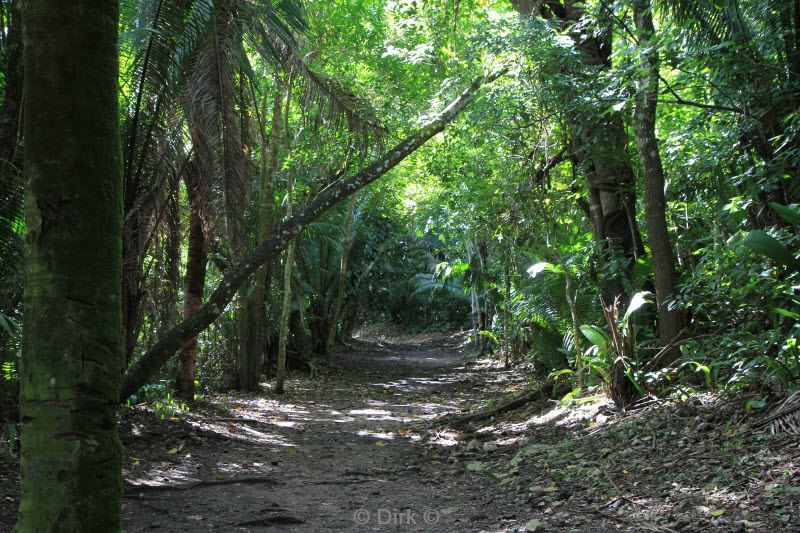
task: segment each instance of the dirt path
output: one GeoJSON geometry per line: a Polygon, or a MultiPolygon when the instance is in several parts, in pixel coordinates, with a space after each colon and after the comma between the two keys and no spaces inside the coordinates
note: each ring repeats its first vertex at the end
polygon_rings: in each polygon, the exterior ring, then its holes
{"type": "MultiPolygon", "coordinates": [[[[616,411],[602,392],[572,401],[541,400],[467,428],[446,429],[440,414],[482,407],[530,388],[531,369],[522,364],[507,372],[487,360],[473,361],[462,336],[434,335],[403,342],[356,342],[337,356],[335,368],[320,378],[288,381],[288,393],[279,399],[271,393],[216,395],[171,419],[158,420],[146,406],[123,410],[120,431],[124,446],[124,527],[126,532],[267,531],[403,531],[467,532],[704,531],[747,532],[800,530],[800,440],[792,434],[771,435],[751,423],[761,415],[747,408],[747,395],[726,401],[710,394],[696,394],[685,400],[649,398],[628,412],[616,411]]],[[[0,472],[0,532],[14,523],[18,494],[16,472],[0,472]]]]}
{"type": "Polygon", "coordinates": [[[316,380],[288,382],[288,394],[279,399],[272,394],[219,396],[173,421],[154,422],[149,415],[130,413],[121,430],[126,450],[124,518],[125,531],[257,531],[268,529],[287,531],[479,531],[498,519],[515,515],[512,499],[497,495],[497,488],[485,477],[451,467],[446,445],[456,444],[446,437],[420,429],[430,419],[481,399],[475,372],[466,366],[470,357],[462,336],[437,336],[414,343],[360,343],[338,358],[332,374],[316,380]]]}

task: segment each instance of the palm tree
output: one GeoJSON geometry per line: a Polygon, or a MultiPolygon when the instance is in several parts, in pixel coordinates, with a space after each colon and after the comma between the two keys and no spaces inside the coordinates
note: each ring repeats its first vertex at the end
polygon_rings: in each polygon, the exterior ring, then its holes
{"type": "Polygon", "coordinates": [[[123,200],[117,82],[118,66],[117,42],[119,10],[118,2],[43,0],[26,4],[23,17],[25,77],[24,99],[25,169],[29,181],[26,218],[28,243],[25,274],[25,325],[20,373],[21,445],[21,492],[18,531],[121,531],[121,447],[117,433],[116,407],[124,368],[122,354],[122,226],[123,200]]]}

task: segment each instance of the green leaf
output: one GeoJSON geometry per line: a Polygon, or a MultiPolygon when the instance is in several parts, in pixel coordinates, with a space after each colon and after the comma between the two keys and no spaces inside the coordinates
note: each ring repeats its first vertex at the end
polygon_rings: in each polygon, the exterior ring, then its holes
{"type": "Polygon", "coordinates": [[[773,311],[777,314],[791,318],[796,319],[800,319],[800,314],[781,308],[773,308],[773,311]]]}
{"type": "Polygon", "coordinates": [[[796,271],[800,271],[800,263],[785,246],[769,235],[761,230],[753,230],[743,239],[743,244],[755,252],[796,271]]]}
{"type": "Polygon", "coordinates": [[[775,212],[783,219],[787,222],[800,227],[800,208],[790,206],[786,206],[772,201],[769,205],[770,205],[775,212]]]}
{"type": "Polygon", "coordinates": [[[9,337],[13,337],[16,331],[17,327],[16,322],[11,318],[1,313],[0,314],[0,326],[8,333],[9,337]]]}
{"type": "Polygon", "coordinates": [[[583,324],[579,328],[586,338],[596,346],[603,352],[607,351],[608,346],[611,342],[610,337],[602,330],[596,326],[583,324]]]}
{"type": "Polygon", "coordinates": [[[499,343],[498,337],[492,331],[488,330],[481,330],[477,333],[486,337],[497,343],[499,343]]]}

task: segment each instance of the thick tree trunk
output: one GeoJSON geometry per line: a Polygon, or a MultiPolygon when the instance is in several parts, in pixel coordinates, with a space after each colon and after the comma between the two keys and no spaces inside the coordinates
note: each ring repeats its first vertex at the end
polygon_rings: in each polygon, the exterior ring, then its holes
{"type": "MultiPolygon", "coordinates": [[[[266,297],[269,280],[271,276],[271,265],[267,264],[261,266],[255,274],[253,293],[249,299],[247,312],[248,326],[240,364],[239,386],[244,390],[252,391],[257,389],[263,360],[264,338],[264,324],[266,297]]],[[[277,169],[279,165],[279,151],[283,110],[283,99],[287,96],[285,85],[279,76],[273,106],[270,136],[261,165],[261,181],[258,218],[258,232],[257,237],[259,242],[269,237],[273,225],[274,211],[274,186],[277,169]]]]}
{"type": "MultiPolygon", "coordinates": [[[[289,319],[291,311],[292,291],[291,281],[294,261],[294,256],[295,238],[289,244],[286,252],[284,268],[283,287],[283,298],[282,307],[279,324],[279,341],[275,392],[281,395],[284,391],[284,384],[286,373],[286,352],[289,324],[289,319]]],[[[293,191],[293,181],[290,176],[287,180],[287,201],[286,218],[291,219],[292,213],[293,191]]]]}
{"type": "Polygon", "coordinates": [[[24,13],[25,74],[24,105],[25,168],[29,182],[26,209],[27,243],[24,335],[20,372],[21,442],[21,494],[18,531],[121,531],[121,448],[117,433],[116,415],[123,365],[121,291],[122,283],[122,172],[117,89],[118,64],[117,45],[119,2],[41,0],[26,3],[24,13]]]}
{"type": "MultiPolygon", "coordinates": [[[[675,296],[677,280],[675,262],[666,219],[665,181],[655,128],[658,90],[658,52],[650,48],[649,41],[654,32],[650,0],[634,0],[633,4],[635,23],[639,36],[639,46],[644,50],[641,54],[642,78],[639,82],[636,109],[636,141],[644,175],[645,210],[649,242],[652,253],[660,340],[665,347],[679,335],[683,327],[682,315],[679,310],[669,308],[667,302],[675,296]]],[[[668,364],[680,355],[680,350],[673,348],[663,361],[668,364]]]]}
{"type": "Polygon", "coordinates": [[[350,179],[340,180],[320,193],[301,210],[274,230],[269,238],[263,241],[237,265],[230,269],[202,307],[191,317],[183,321],[163,336],[126,372],[119,400],[123,402],[135,392],[189,340],[201,332],[217,319],[238,290],[260,266],[273,259],[306,227],[333,206],[381,177],[446,127],[476,95],[482,85],[492,82],[505,72],[501,71],[477,79],[441,112],[428,123],[350,179]]]}
{"type": "MultiPolygon", "coordinates": [[[[626,279],[630,279],[635,261],[644,251],[635,216],[635,175],[626,149],[628,140],[621,114],[616,111],[607,116],[599,109],[589,113],[572,111],[568,118],[574,153],[573,157],[584,166],[596,241],[601,249],[601,263],[618,265],[613,271],[603,268],[602,292],[608,301],[628,302],[624,287],[626,279]]],[[[584,19],[583,5],[576,3],[563,4],[555,0],[532,1],[528,0],[511,0],[520,14],[558,20],[581,53],[581,64],[576,76],[588,86],[599,70],[611,67],[612,38],[611,29],[612,23],[607,5],[602,7],[595,31],[574,31],[584,19]]],[[[623,376],[612,383],[612,397],[634,398],[636,391],[632,382],[624,377],[623,363],[619,359],[615,365],[615,373],[623,376]]]]}
{"type": "MultiPolygon", "coordinates": [[[[596,241],[601,245],[604,261],[614,258],[628,264],[603,280],[603,292],[610,301],[623,294],[623,280],[630,275],[634,260],[644,253],[641,238],[635,216],[635,176],[626,149],[628,140],[621,114],[617,112],[607,115],[573,112],[569,118],[573,152],[572,157],[584,166],[596,241]]],[[[581,69],[576,75],[588,79],[595,76],[598,69],[609,68],[612,48],[610,25],[611,21],[606,13],[604,20],[597,20],[597,32],[573,31],[574,25],[584,18],[583,7],[578,4],[566,4],[553,0],[536,1],[524,0],[511,0],[518,11],[524,15],[558,20],[581,52],[581,69]]]]}
{"type": "Polygon", "coordinates": [[[344,235],[340,260],[340,266],[338,276],[337,291],[332,314],[329,319],[330,323],[325,346],[325,355],[330,357],[335,341],[337,328],[343,306],[345,293],[347,268],[350,245],[352,237],[351,233],[351,229],[357,197],[354,193],[350,200],[343,230],[344,235]]]}
{"type": "MultiPolygon", "coordinates": [[[[203,208],[204,202],[199,189],[199,170],[193,162],[187,168],[185,178],[190,210],[188,251],[184,287],[184,302],[183,311],[184,319],[192,316],[200,307],[203,296],[205,282],[208,253],[208,226],[203,208]]],[[[176,396],[184,399],[193,400],[195,392],[195,367],[198,350],[198,343],[196,335],[188,341],[180,350],[175,386],[176,396]]]]}

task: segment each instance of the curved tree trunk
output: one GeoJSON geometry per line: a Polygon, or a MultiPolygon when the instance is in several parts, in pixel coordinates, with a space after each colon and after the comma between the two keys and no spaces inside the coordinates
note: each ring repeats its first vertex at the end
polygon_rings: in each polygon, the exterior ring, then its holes
{"type": "MultiPolygon", "coordinates": [[[[639,83],[636,110],[636,141],[644,175],[644,190],[645,210],[649,242],[652,253],[658,317],[659,334],[662,345],[667,346],[678,337],[683,327],[682,315],[679,310],[669,310],[667,303],[676,293],[677,276],[674,256],[668,231],[665,206],[665,182],[655,129],[658,88],[658,52],[649,48],[648,42],[654,31],[650,0],[634,0],[633,5],[635,22],[640,40],[639,45],[646,50],[640,54],[643,76],[639,83]]],[[[668,364],[679,356],[681,351],[674,347],[663,361],[668,364]]]]}
{"type": "Polygon", "coordinates": [[[122,285],[122,172],[117,89],[118,64],[117,43],[119,2],[41,0],[26,3],[24,14],[25,75],[24,104],[25,167],[29,182],[26,208],[27,250],[23,355],[20,368],[21,446],[21,494],[18,531],[121,531],[121,453],[116,417],[123,366],[121,289],[122,285]]]}
{"type": "MultiPolygon", "coordinates": [[[[208,229],[203,208],[205,201],[199,188],[198,167],[192,162],[187,167],[185,177],[186,187],[189,199],[190,216],[189,227],[189,238],[184,290],[184,301],[183,312],[184,318],[191,316],[198,310],[201,304],[204,290],[208,252],[208,229]]],[[[198,349],[198,343],[196,335],[186,343],[180,350],[175,386],[176,396],[193,401],[195,392],[195,366],[198,349]]]]}

